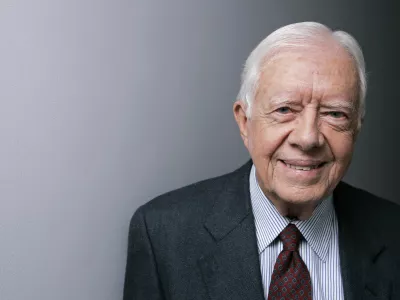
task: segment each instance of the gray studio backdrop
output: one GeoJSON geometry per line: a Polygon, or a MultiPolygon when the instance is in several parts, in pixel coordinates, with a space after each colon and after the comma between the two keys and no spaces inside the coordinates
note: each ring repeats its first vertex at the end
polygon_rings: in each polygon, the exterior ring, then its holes
{"type": "Polygon", "coordinates": [[[400,166],[394,142],[398,131],[398,94],[394,91],[399,82],[397,70],[399,49],[390,38],[398,35],[394,8],[384,1],[274,1],[204,0],[198,1],[176,0],[1,0],[0,8],[0,300],[108,300],[121,299],[122,293],[129,219],[137,207],[159,194],[201,179],[231,171],[248,159],[230,110],[238,89],[241,66],[249,52],[264,36],[276,28],[295,21],[316,20],[354,33],[365,49],[371,82],[367,108],[367,119],[357,147],[354,163],[347,177],[350,182],[396,201],[395,171],[400,166]]]}

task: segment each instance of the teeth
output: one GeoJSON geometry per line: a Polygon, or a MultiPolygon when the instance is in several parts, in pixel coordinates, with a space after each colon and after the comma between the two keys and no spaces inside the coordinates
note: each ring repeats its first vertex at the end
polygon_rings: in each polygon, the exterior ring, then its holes
{"type": "Polygon", "coordinates": [[[298,166],[292,165],[285,163],[288,167],[294,169],[298,170],[309,171],[318,167],[317,165],[305,167],[306,166],[298,166]]]}

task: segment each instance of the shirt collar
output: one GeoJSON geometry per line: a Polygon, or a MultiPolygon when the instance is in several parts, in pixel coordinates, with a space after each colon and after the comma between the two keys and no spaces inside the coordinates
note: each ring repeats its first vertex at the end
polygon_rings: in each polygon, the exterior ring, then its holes
{"type": "Polygon", "coordinates": [[[295,224],[309,245],[322,261],[325,261],[329,248],[329,243],[333,235],[332,232],[333,228],[332,224],[334,215],[333,199],[331,195],[326,198],[318,205],[309,219],[302,221],[293,221],[281,215],[269,199],[265,195],[257,182],[255,166],[253,164],[250,174],[249,183],[250,181],[250,192],[253,214],[254,214],[259,254],[261,254],[278,236],[283,229],[290,223],[295,224]]]}

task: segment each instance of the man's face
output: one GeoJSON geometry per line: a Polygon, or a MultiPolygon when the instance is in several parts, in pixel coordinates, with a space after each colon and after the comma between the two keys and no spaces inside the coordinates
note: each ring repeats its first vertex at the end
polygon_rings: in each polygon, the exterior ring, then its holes
{"type": "Polygon", "coordinates": [[[352,60],[344,49],[329,49],[311,48],[307,50],[285,51],[278,54],[268,63],[261,75],[257,92],[252,107],[251,116],[248,120],[244,115],[245,108],[242,102],[235,103],[234,110],[244,142],[250,154],[257,171],[257,178],[261,188],[270,199],[296,204],[305,204],[315,202],[329,195],[344,175],[350,163],[354,144],[358,129],[358,76],[352,60]]]}

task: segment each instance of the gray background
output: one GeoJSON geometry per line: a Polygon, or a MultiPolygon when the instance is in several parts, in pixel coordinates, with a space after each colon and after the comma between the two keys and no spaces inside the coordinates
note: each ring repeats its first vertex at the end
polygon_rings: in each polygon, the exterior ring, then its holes
{"type": "Polygon", "coordinates": [[[126,245],[129,219],[138,206],[159,194],[201,179],[231,171],[246,161],[248,156],[238,134],[231,111],[239,85],[239,76],[242,64],[253,47],[273,29],[295,21],[317,20],[335,28],[342,28],[354,34],[364,48],[370,74],[370,89],[367,106],[367,117],[347,179],[352,183],[397,202],[395,174],[400,165],[396,141],[399,124],[398,120],[399,48],[392,39],[398,36],[395,1],[313,1],[153,0],[1,0],[0,8],[0,300],[121,299],[126,255],[126,245]]]}

